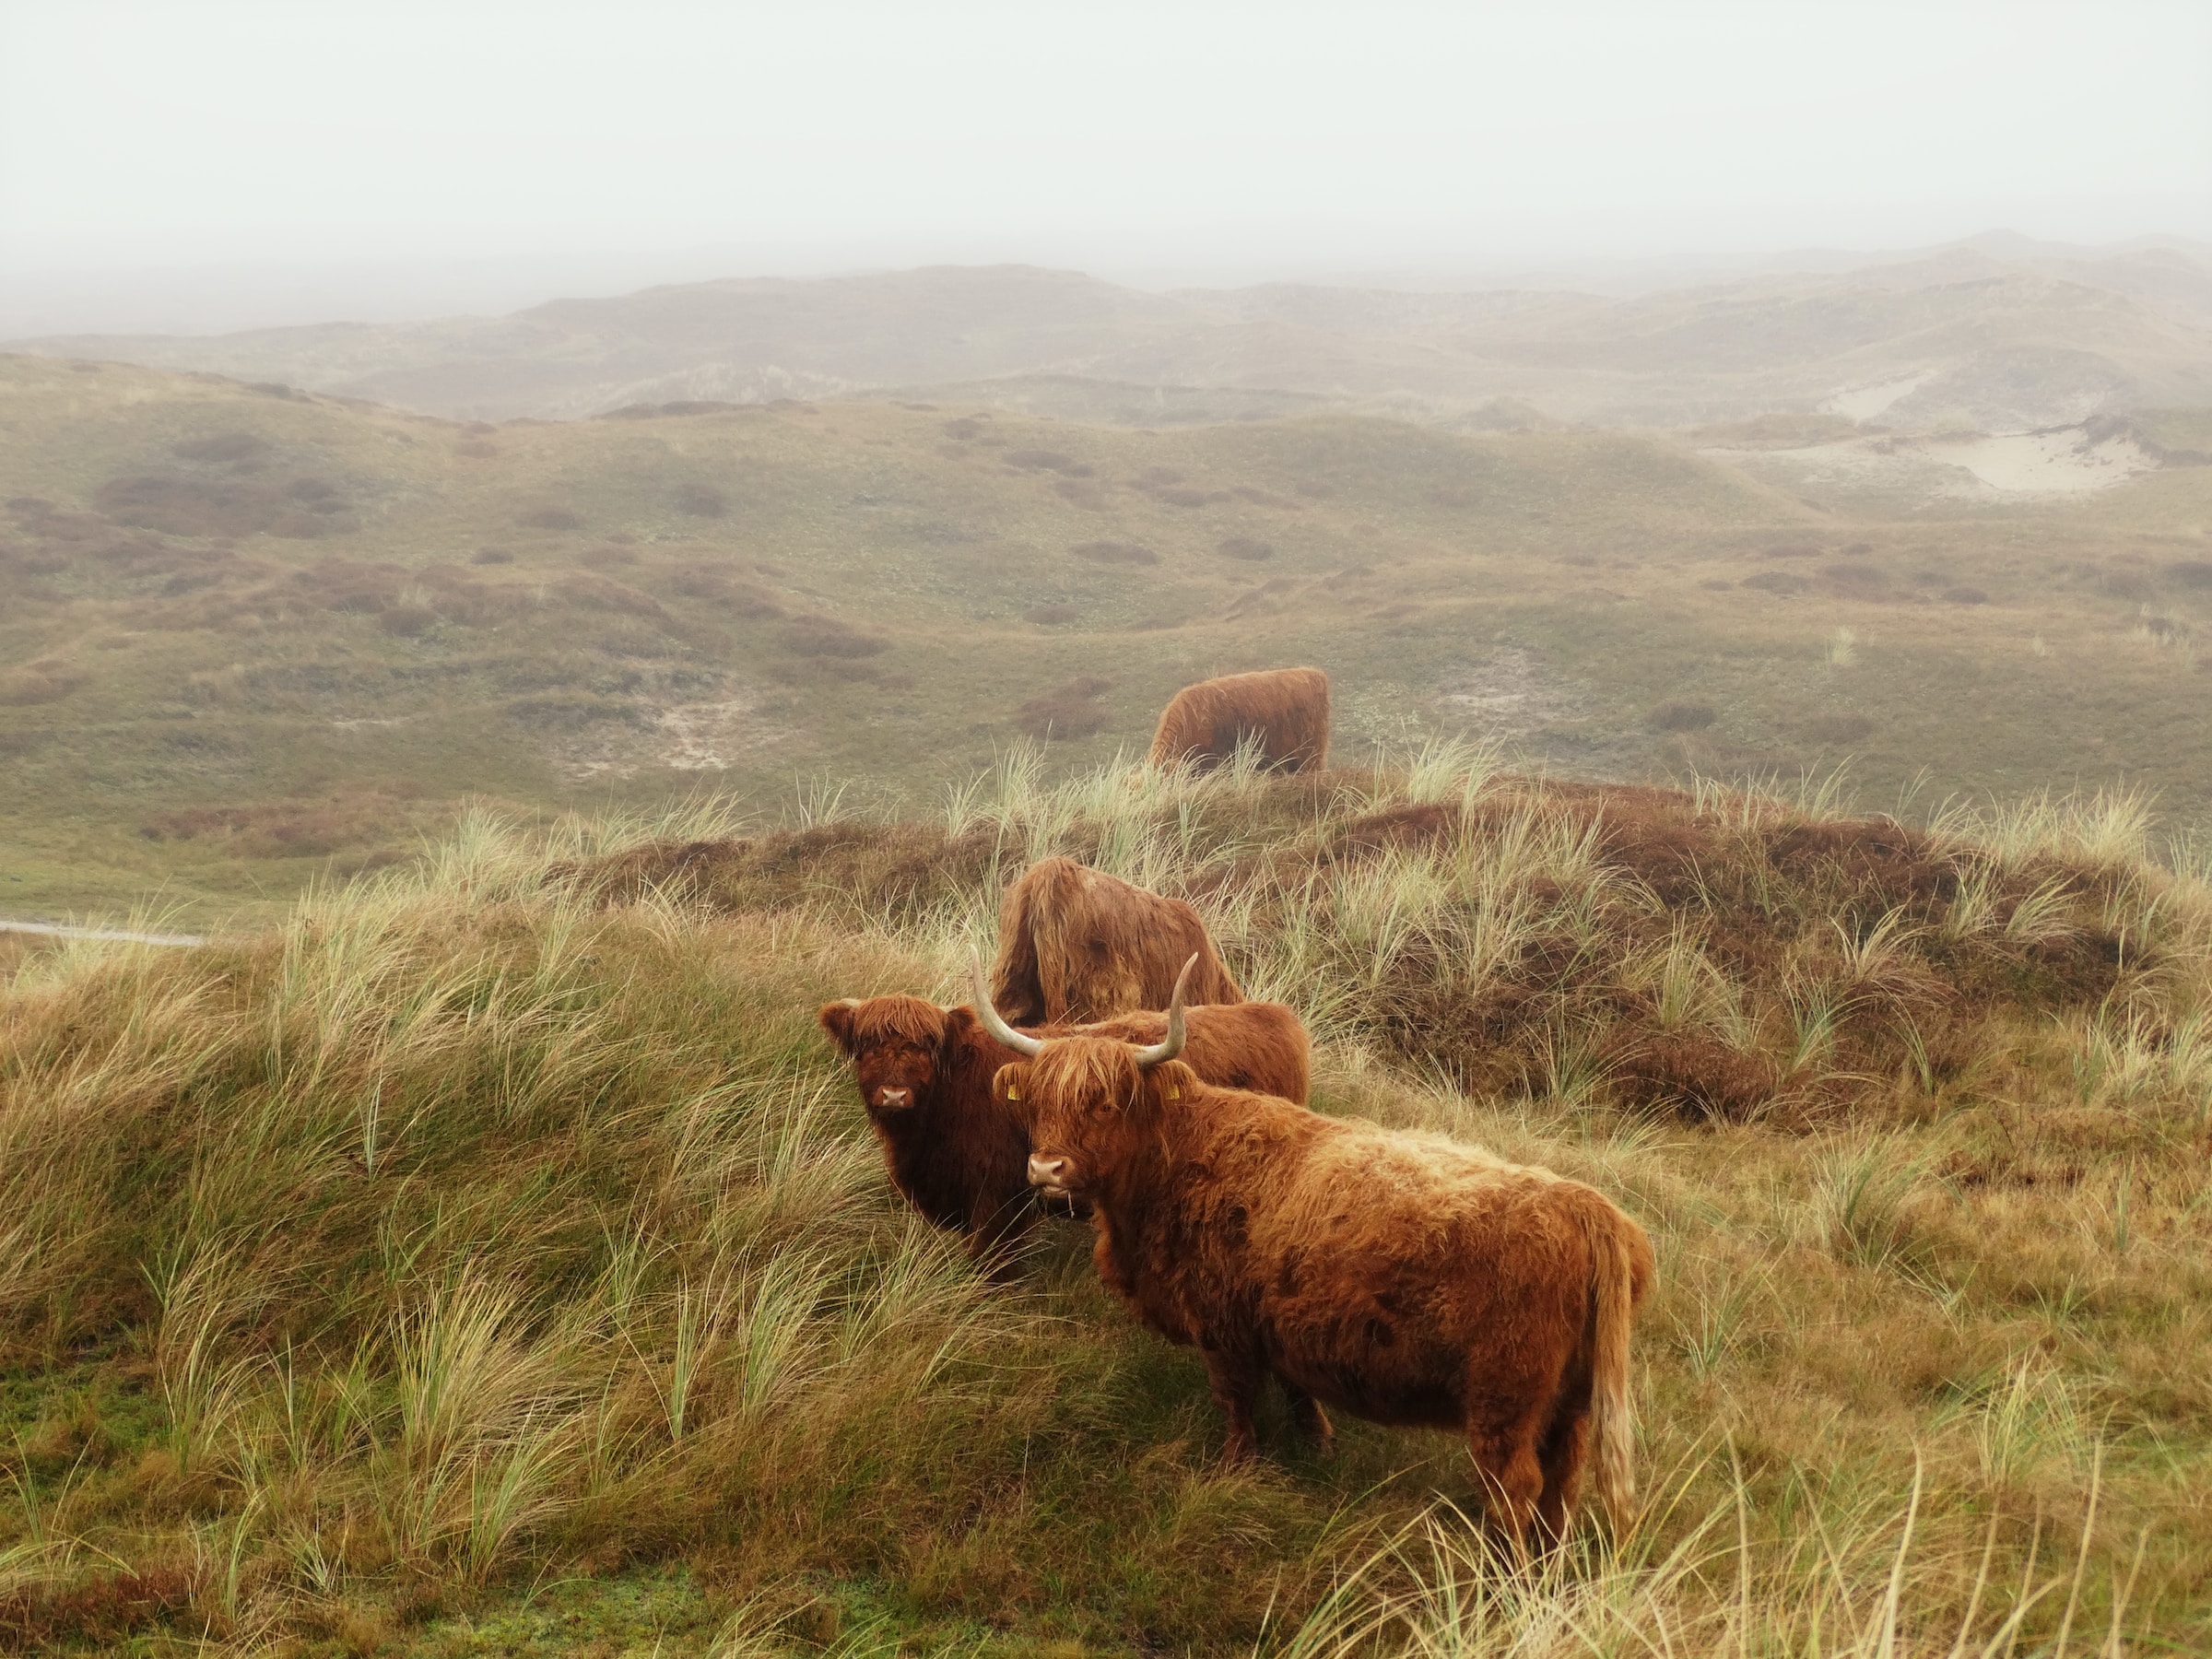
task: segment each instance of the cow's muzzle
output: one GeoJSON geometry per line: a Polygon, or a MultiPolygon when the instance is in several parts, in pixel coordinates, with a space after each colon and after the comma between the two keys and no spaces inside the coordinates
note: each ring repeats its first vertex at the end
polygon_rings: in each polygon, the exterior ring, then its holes
{"type": "Polygon", "coordinates": [[[905,1110],[913,1104],[912,1090],[902,1087],[883,1086],[877,1089],[875,1103],[878,1108],[888,1110],[905,1110]]]}
{"type": "Polygon", "coordinates": [[[1065,1156],[1032,1153],[1028,1161],[1028,1177],[1031,1185],[1046,1197],[1065,1198],[1073,1196],[1075,1171],[1073,1160],[1065,1156]]]}

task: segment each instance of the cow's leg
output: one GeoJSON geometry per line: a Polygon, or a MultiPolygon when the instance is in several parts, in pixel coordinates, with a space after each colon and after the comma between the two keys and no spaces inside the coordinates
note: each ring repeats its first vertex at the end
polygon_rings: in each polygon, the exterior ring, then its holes
{"type": "Polygon", "coordinates": [[[1538,1452],[1544,1485],[1535,1509],[1539,1543],[1547,1546],[1564,1542],[1579,1497],[1587,1441],[1587,1403],[1565,1406],[1555,1416],[1538,1452]]]}
{"type": "Polygon", "coordinates": [[[1035,1219],[1032,1206],[1025,1200],[1013,1202],[996,1211],[980,1211],[968,1231],[967,1247],[971,1259],[995,1282],[1006,1284],[1017,1281],[1020,1276],[1020,1254],[1035,1219]]]}
{"type": "Polygon", "coordinates": [[[1227,1430],[1223,1453],[1223,1462],[1236,1465],[1253,1461],[1257,1456],[1257,1444],[1252,1412],[1265,1375],[1265,1367],[1257,1358],[1233,1349],[1208,1347],[1202,1348],[1213,1397],[1224,1415],[1227,1430]]]}
{"type": "Polygon", "coordinates": [[[1528,1531],[1545,1486],[1545,1474],[1536,1451],[1540,1418],[1535,1411],[1522,1411],[1510,1417],[1485,1415],[1467,1424],[1469,1448],[1483,1486],[1488,1530],[1507,1547],[1516,1560],[1526,1559],[1528,1531]]]}
{"type": "Polygon", "coordinates": [[[1292,1427],[1297,1433],[1312,1441],[1317,1455],[1324,1458],[1333,1453],[1335,1447],[1335,1433],[1333,1426],[1324,1408],[1314,1397],[1288,1381],[1279,1378],[1286,1398],[1292,1427]]]}

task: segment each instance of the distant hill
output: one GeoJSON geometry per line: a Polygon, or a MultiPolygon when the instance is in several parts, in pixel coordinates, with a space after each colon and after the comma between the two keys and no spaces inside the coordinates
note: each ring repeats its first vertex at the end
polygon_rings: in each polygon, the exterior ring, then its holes
{"type": "Polygon", "coordinates": [[[1344,408],[1494,427],[1499,401],[1568,424],[1671,427],[1825,410],[1909,430],[2029,430],[2137,408],[2212,403],[2212,265],[2184,250],[2148,247],[2090,258],[1999,235],[1904,262],[1836,273],[1769,276],[1627,298],[1535,289],[1425,293],[1298,285],[1152,294],[1076,274],[1024,266],[948,267],[806,280],[729,280],[657,288],[617,298],[561,300],[502,317],[284,328],[208,337],[79,335],[16,342],[16,349],[276,382],[461,419],[579,418],[635,404],[766,402],[780,396],[935,395],[1134,425],[1284,414],[1319,400],[1344,408]]]}

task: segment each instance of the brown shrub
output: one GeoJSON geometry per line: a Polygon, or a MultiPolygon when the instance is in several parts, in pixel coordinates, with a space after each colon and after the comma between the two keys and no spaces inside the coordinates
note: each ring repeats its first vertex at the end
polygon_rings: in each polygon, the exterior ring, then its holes
{"type": "Polygon", "coordinates": [[[344,789],[324,797],[178,809],[154,815],[139,829],[140,837],[152,841],[219,841],[240,857],[318,857],[379,839],[405,825],[405,803],[415,792],[404,786],[344,789]]]}
{"type": "Polygon", "coordinates": [[[41,1647],[91,1642],[111,1650],[132,1633],[176,1615],[190,1613],[198,1576],[180,1567],[150,1567],[142,1571],[98,1573],[63,1586],[49,1584],[13,1590],[0,1597],[0,1646],[26,1652],[41,1647]]]}
{"type": "Polygon", "coordinates": [[[514,556],[510,549],[495,546],[486,546],[478,548],[472,557],[472,563],[483,566],[505,564],[512,562],[514,556]]]}
{"type": "Polygon", "coordinates": [[[1888,587],[1888,577],[1877,565],[1854,563],[1824,565],[1819,573],[1821,579],[1830,586],[1854,597],[1877,597],[1888,587]]]}
{"type": "Polygon", "coordinates": [[[500,453],[497,446],[481,439],[463,439],[454,444],[455,454],[465,457],[481,459],[497,457],[500,453]]]}
{"type": "Polygon", "coordinates": [[[961,418],[945,423],[944,431],[948,437],[960,441],[972,441],[982,429],[973,418],[961,418]]]}
{"type": "Polygon", "coordinates": [[[1157,499],[1167,504],[1187,509],[1196,509],[1231,499],[1227,490],[1205,490],[1182,487],[1159,488],[1153,492],[1157,499]]]}
{"type": "Polygon", "coordinates": [[[1776,571],[1761,572],[1746,579],[1740,583],[1741,587],[1783,596],[1798,594],[1808,591],[1811,584],[1804,578],[1789,572],[1776,571]]]}
{"type": "Polygon", "coordinates": [[[2195,560],[2184,560],[2169,565],[2163,572],[2165,579],[2177,586],[2199,589],[2212,587],[2212,561],[2195,560]]]}
{"type": "Polygon", "coordinates": [[[1070,550],[1077,557],[1100,563],[1148,566],[1159,563],[1158,554],[1144,545],[1109,540],[1093,540],[1077,545],[1070,550]]]}
{"type": "Polygon", "coordinates": [[[610,567],[634,565],[639,561],[639,555],[630,547],[608,545],[588,549],[580,556],[579,562],[591,569],[606,569],[610,567]]]}
{"type": "Polygon", "coordinates": [[[1780,1081],[1771,1060],[1734,1047],[1709,1033],[1691,1030],[1634,1033],[1620,1053],[1613,1056],[1611,1077],[1615,1095],[1626,1103],[1644,1108],[1665,1107],[1697,1118],[1737,1122],[1752,1118],[1773,1098],[1780,1081]]]}
{"type": "Polygon", "coordinates": [[[1106,725],[1109,712],[1097,700],[1113,686],[1112,680],[1086,675],[1025,701],[1018,711],[1017,723],[1025,733],[1039,739],[1080,737],[1093,735],[1106,725]]]}
{"type": "Polygon", "coordinates": [[[1983,588],[1968,585],[1950,586],[1944,590],[1941,596],[1946,602],[1958,605],[1976,606],[1988,603],[1989,595],[1983,588]]]}
{"type": "Polygon", "coordinates": [[[345,504],[343,494],[337,486],[329,479],[314,476],[301,476],[291,480],[282,488],[285,496],[304,505],[311,511],[326,513],[341,512],[345,504]]]}
{"type": "Polygon", "coordinates": [[[658,622],[667,620],[667,613],[657,600],[633,587],[598,576],[572,576],[563,580],[554,591],[562,601],[579,608],[643,618],[658,622]]]}
{"type": "Polygon", "coordinates": [[[1714,724],[1718,712],[1709,705],[1697,702],[1675,700],[1657,705],[1646,717],[1646,723],[1652,729],[1663,732],[1688,732],[1703,730],[1714,724]]]}
{"type": "Polygon", "coordinates": [[[396,601],[397,592],[409,574],[403,567],[387,562],[366,564],[340,559],[328,559],[293,573],[289,583],[317,608],[347,614],[377,615],[396,601]]]}
{"type": "Polygon", "coordinates": [[[515,522],[522,526],[558,532],[574,531],[582,527],[583,521],[578,514],[565,508],[550,505],[546,505],[526,510],[517,515],[515,522]]]}
{"type": "Polygon", "coordinates": [[[785,648],[803,657],[847,660],[877,654],[888,647],[889,641],[882,636],[862,632],[836,618],[816,615],[795,617],[782,631],[780,639],[785,648]]]}
{"type": "Polygon", "coordinates": [[[783,607],[768,589],[757,582],[734,577],[726,568],[700,561],[673,567],[665,575],[666,588],[681,597],[708,601],[747,618],[770,618],[785,615],[783,607]]]}
{"type": "Polygon", "coordinates": [[[185,536],[248,535],[266,531],[280,518],[292,517],[284,497],[262,485],[234,480],[219,480],[180,476],[134,475],[109,479],[96,489],[93,501],[100,512],[117,524],[185,536]]]}
{"type": "Polygon", "coordinates": [[[399,604],[385,608],[378,616],[378,626],[382,631],[396,636],[414,638],[426,634],[439,620],[437,613],[429,607],[417,604],[399,604]]]}
{"type": "Polygon", "coordinates": [[[1246,536],[1231,536],[1218,543],[1217,551],[1224,557],[1238,560],[1260,561],[1274,558],[1275,550],[1268,543],[1246,536]]]}
{"type": "Polygon", "coordinates": [[[1033,607],[1022,613],[1024,620],[1041,626],[1055,626],[1076,621],[1079,614],[1076,606],[1064,604],[1048,604],[1033,607]]]}
{"type": "Polygon", "coordinates": [[[677,511],[691,516],[717,519],[726,516],[732,507],[728,498],[718,488],[701,482],[688,482],[678,488],[676,498],[677,511]]]}

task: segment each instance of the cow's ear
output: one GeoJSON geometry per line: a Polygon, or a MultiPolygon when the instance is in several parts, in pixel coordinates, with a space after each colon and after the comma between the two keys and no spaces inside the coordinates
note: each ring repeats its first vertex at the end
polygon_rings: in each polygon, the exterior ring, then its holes
{"type": "Polygon", "coordinates": [[[848,998],[825,1004],[818,1012],[818,1018],[821,1027],[849,1057],[853,1052],[853,1017],[860,1005],[857,1000],[848,998]]]}
{"type": "Polygon", "coordinates": [[[950,1050],[964,1041],[981,1030],[981,1023],[971,1007],[965,1004],[941,1009],[940,1050],[950,1050]]]}
{"type": "Polygon", "coordinates": [[[1019,1106],[1028,1098],[1029,1063],[1017,1061],[1001,1066],[994,1074],[992,1087],[994,1099],[1019,1106]]]}
{"type": "Polygon", "coordinates": [[[1148,1079],[1152,1087],[1152,1099],[1171,1109],[1188,1101],[1198,1082],[1197,1077],[1188,1065],[1178,1060],[1162,1062],[1151,1070],[1148,1079]]]}

